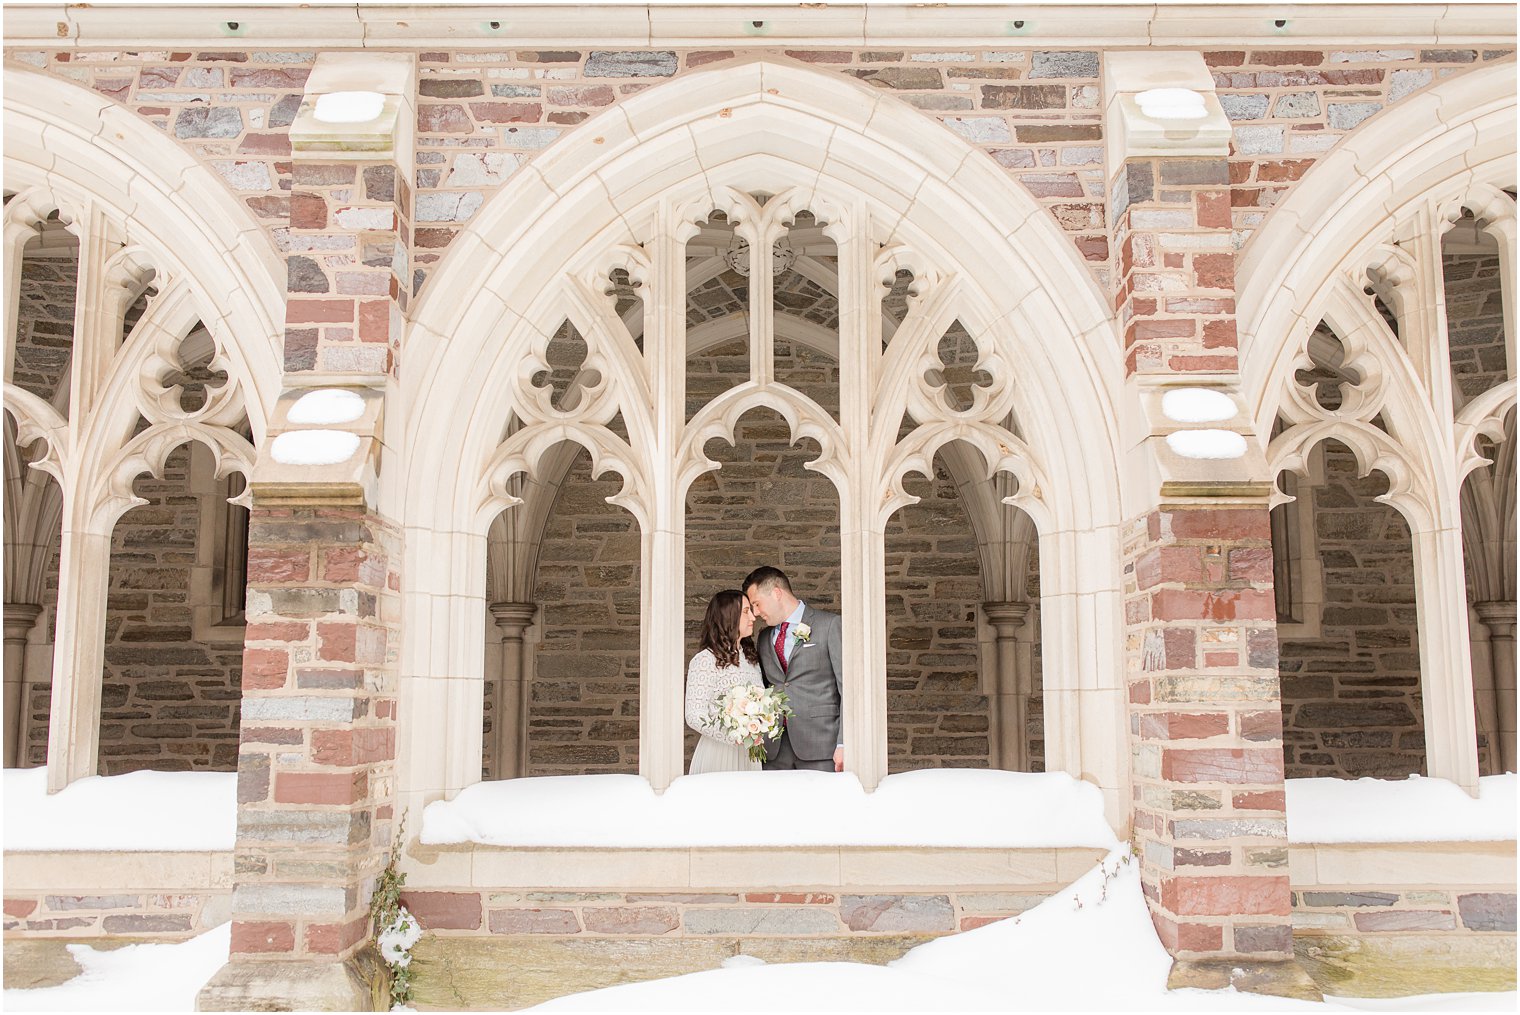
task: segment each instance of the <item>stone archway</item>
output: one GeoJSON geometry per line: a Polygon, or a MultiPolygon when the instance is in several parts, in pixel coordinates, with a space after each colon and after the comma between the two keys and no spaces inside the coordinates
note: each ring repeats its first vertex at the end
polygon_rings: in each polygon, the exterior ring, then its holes
{"type": "Polygon", "coordinates": [[[282,375],[277,341],[283,314],[283,270],[271,249],[247,239],[256,228],[212,171],[130,112],[102,96],[45,75],[6,69],[5,150],[7,190],[14,192],[5,209],[6,285],[15,310],[23,248],[54,212],[80,241],[80,282],[70,386],[65,409],[12,384],[16,320],[7,331],[5,403],[23,443],[44,439],[48,449],[36,465],[57,479],[61,496],[61,551],[48,769],[49,791],[96,772],[107,577],[111,531],[117,519],[137,502],[131,483],[142,472],[161,474],[170,453],[188,442],[210,448],[218,473],[251,470],[255,445],[236,431],[244,417],[255,441],[262,438],[282,375]],[[214,362],[229,380],[193,408],[182,402],[176,374],[179,348],[194,330],[209,338],[214,362]],[[157,293],[123,337],[129,309],[151,283],[157,293]]]}
{"type": "MultiPolygon", "coordinates": [[[[413,449],[406,527],[446,536],[463,556],[483,559],[489,520],[515,499],[514,472],[541,481],[544,452],[568,438],[590,447],[596,469],[621,473],[626,484],[618,498],[638,516],[645,543],[646,596],[670,596],[679,567],[678,492],[710,465],[694,451],[755,405],[778,409],[796,436],[827,438],[820,470],[840,488],[848,558],[861,562],[844,580],[844,609],[860,618],[856,643],[845,650],[863,675],[880,640],[877,549],[881,520],[903,501],[898,482],[949,440],[969,441],[988,465],[1018,473],[1017,497],[1036,517],[1046,569],[1047,658],[1059,663],[1060,681],[1047,686],[1050,765],[1099,783],[1115,824],[1126,822],[1119,618],[1116,389],[1123,371],[1107,304],[1056,228],[1018,187],[952,135],[926,150],[920,114],[867,88],[793,65],[754,61],[737,63],[655,88],[589,122],[514,178],[459,236],[418,307],[408,342],[419,371],[409,383],[405,443],[413,449]],[[845,426],[832,430],[810,402],[763,378],[769,321],[752,321],[753,377],[683,427],[658,408],[681,380],[636,352],[626,330],[600,308],[595,288],[612,267],[625,267],[642,279],[653,342],[686,342],[673,291],[685,226],[718,206],[751,229],[750,250],[769,250],[765,237],[794,209],[815,211],[840,244],[842,329],[861,350],[871,348],[870,275],[908,266],[923,283],[917,338],[892,340],[905,351],[849,363],[849,371],[878,385],[878,398],[858,389],[841,399],[845,426]],[[991,360],[1018,358],[1022,382],[1003,386],[970,416],[935,416],[913,447],[871,442],[873,402],[913,399],[919,342],[958,313],[991,360]],[[502,402],[568,311],[587,335],[601,382],[574,419],[502,402]],[[603,421],[621,412],[632,442],[606,440],[603,421]],[[1026,431],[1020,438],[986,420],[1013,410],[1026,431]],[[532,423],[501,446],[512,412],[532,423]],[[849,463],[877,454],[874,479],[849,463]],[[450,391],[447,420],[428,393],[450,391]],[[762,209],[742,195],[776,194],[762,209]],[[1075,565],[1079,556],[1111,567],[1075,565]]],[[[403,661],[403,716],[436,715],[453,730],[479,729],[479,695],[449,692],[461,674],[480,673],[485,609],[479,591],[419,565],[413,608],[460,612],[458,649],[408,644],[403,661]]],[[[640,765],[658,789],[674,777],[679,758],[679,696],[647,683],[681,673],[679,612],[654,609],[640,658],[645,699],[640,765]]],[[[438,732],[417,722],[400,735],[408,807],[454,792],[479,778],[480,741],[459,743],[450,758],[435,761],[438,732]]],[[[885,766],[875,733],[882,699],[862,680],[845,737],[861,749],[852,766],[870,787],[885,766]]]]}
{"type": "Polygon", "coordinates": [[[1272,434],[1280,416],[1289,424],[1266,449],[1273,476],[1284,468],[1303,473],[1307,451],[1328,436],[1350,446],[1363,471],[1386,471],[1391,487],[1380,499],[1400,509],[1412,532],[1428,772],[1476,792],[1478,768],[1468,613],[1464,584],[1461,490],[1468,474],[1486,463],[1475,446],[1480,434],[1498,441],[1515,402],[1515,314],[1513,293],[1503,294],[1509,379],[1464,404],[1453,393],[1442,269],[1442,236],[1465,211],[1495,236],[1502,277],[1513,278],[1517,221],[1512,194],[1516,140],[1513,76],[1506,68],[1490,68],[1453,79],[1411,99],[1396,117],[1369,124],[1309,171],[1292,196],[1274,211],[1241,260],[1242,389],[1259,434],[1272,434]],[[1309,339],[1322,320],[1342,339],[1359,383],[1344,385],[1345,401],[1327,410],[1293,380],[1296,370],[1309,368],[1309,339]],[[1386,322],[1375,300],[1381,300],[1394,320],[1386,322]],[[1412,135],[1409,124],[1428,124],[1412,135]]]}

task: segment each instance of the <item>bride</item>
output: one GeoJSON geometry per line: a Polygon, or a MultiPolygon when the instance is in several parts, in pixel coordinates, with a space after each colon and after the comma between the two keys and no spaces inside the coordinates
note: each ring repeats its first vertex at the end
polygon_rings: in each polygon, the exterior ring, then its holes
{"type": "Polygon", "coordinates": [[[740,683],[763,684],[757,653],[751,637],[754,626],[754,618],[748,600],[738,590],[726,590],[715,593],[708,604],[699,637],[701,650],[689,661],[685,701],[685,720],[688,726],[702,735],[692,757],[689,773],[760,770],[761,763],[750,759],[746,748],[727,742],[714,722],[718,696],[740,683]]]}

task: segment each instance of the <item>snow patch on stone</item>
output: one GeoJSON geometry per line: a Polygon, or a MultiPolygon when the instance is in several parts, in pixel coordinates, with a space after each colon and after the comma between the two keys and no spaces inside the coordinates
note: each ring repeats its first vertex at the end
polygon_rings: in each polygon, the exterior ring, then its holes
{"type": "Polygon", "coordinates": [[[275,437],[271,445],[271,454],[275,461],[281,464],[314,466],[333,465],[349,460],[359,447],[360,440],[359,435],[344,431],[313,429],[288,432],[275,437]]]}

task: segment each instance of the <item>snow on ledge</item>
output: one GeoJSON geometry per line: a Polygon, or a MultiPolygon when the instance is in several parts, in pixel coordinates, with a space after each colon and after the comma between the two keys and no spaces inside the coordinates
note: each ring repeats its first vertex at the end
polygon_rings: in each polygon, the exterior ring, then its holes
{"type": "Polygon", "coordinates": [[[115,776],[82,778],[51,797],[46,792],[45,768],[4,770],[3,845],[6,852],[37,851],[230,851],[234,848],[236,829],[236,773],[210,772],[138,772],[115,776]]]}
{"type": "Polygon", "coordinates": [[[678,778],[663,795],[655,795],[646,779],[633,774],[539,777],[475,784],[450,801],[436,801],[425,808],[420,841],[427,844],[476,843],[503,846],[621,847],[932,846],[1016,848],[1087,847],[1114,849],[1118,840],[1104,819],[1100,789],[1061,773],[1020,773],[980,770],[927,770],[887,776],[873,794],[866,794],[854,775],[805,771],[712,773],[678,778]]]}
{"type": "Polygon", "coordinates": [[[1481,777],[1477,800],[1450,781],[1413,775],[1404,780],[1314,778],[1285,780],[1289,842],[1294,844],[1465,841],[1512,841],[1516,839],[1516,774],[1481,777]]]}

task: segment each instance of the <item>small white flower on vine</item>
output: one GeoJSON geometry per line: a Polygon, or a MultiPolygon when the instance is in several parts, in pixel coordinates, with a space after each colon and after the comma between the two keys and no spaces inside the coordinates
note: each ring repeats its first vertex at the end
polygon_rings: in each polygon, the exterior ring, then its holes
{"type": "Polygon", "coordinates": [[[811,637],[811,626],[805,623],[798,623],[792,630],[793,636],[798,643],[806,643],[810,641],[811,637]]]}

